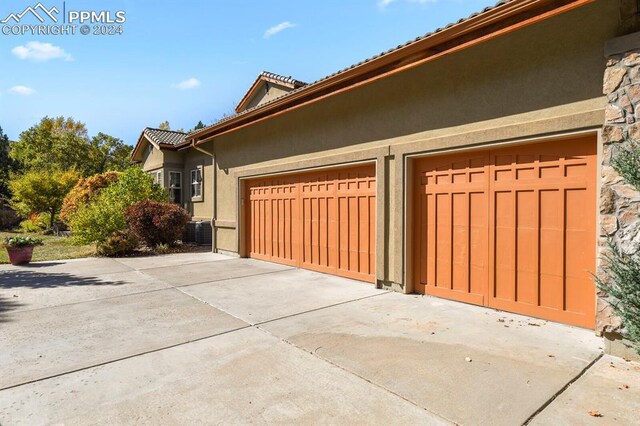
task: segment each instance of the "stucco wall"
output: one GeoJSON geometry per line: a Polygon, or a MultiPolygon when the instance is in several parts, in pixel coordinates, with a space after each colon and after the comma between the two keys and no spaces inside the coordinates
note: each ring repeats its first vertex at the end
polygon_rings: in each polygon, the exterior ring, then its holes
{"type": "Polygon", "coordinates": [[[142,162],[142,166],[144,171],[149,171],[157,169],[162,168],[164,161],[164,153],[161,151],[155,148],[149,152],[149,148],[150,144],[146,144],[140,148],[143,150],[142,162]]]}
{"type": "MultiPolygon", "coordinates": [[[[615,36],[618,28],[618,1],[599,0],[595,3],[393,76],[217,138],[214,143],[217,160],[217,219],[226,223],[239,224],[237,188],[240,177],[360,160],[377,161],[386,179],[377,195],[385,200],[380,206],[386,213],[378,215],[386,253],[377,253],[387,270],[378,272],[378,278],[393,285],[403,285],[403,228],[404,154],[494,142],[564,131],[600,127],[603,120],[605,100],[601,90],[605,61],[602,54],[604,41],[615,36]]],[[[218,230],[218,248],[230,251],[239,250],[237,229],[227,228],[218,230]]]]}
{"type": "Polygon", "coordinates": [[[266,86],[264,82],[263,82],[258,89],[258,91],[254,97],[250,101],[247,105],[246,109],[248,109],[266,102],[281,96],[292,90],[284,86],[273,83],[269,83],[269,88],[268,93],[265,89],[266,86]]]}
{"type": "MultiPolygon", "coordinates": [[[[187,208],[195,221],[202,220],[211,221],[213,211],[212,200],[213,170],[213,164],[212,157],[206,154],[193,149],[184,151],[184,177],[185,183],[184,202],[186,202],[187,208]],[[190,172],[199,166],[203,166],[202,201],[192,201],[191,196],[190,172]]],[[[205,145],[202,149],[211,149],[205,145]]]]}

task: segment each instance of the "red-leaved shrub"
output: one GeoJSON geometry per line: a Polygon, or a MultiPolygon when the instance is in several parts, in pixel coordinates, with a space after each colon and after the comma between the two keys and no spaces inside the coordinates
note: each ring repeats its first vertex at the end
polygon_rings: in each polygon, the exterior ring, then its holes
{"type": "Polygon", "coordinates": [[[126,218],[129,229],[138,236],[140,240],[144,241],[146,245],[153,248],[161,244],[173,245],[181,238],[186,227],[190,220],[189,215],[186,210],[175,204],[164,202],[144,201],[136,204],[126,210],[126,218]]]}

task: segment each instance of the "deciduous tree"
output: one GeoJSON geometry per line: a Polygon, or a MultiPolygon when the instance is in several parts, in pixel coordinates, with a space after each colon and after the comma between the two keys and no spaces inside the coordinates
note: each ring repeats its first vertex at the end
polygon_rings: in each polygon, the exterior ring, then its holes
{"type": "Polygon", "coordinates": [[[39,170],[31,170],[20,176],[13,176],[10,182],[10,188],[12,194],[11,207],[24,216],[36,213],[49,213],[49,226],[53,227],[54,221],[62,206],[64,200],[69,191],[74,187],[80,177],[75,171],[50,171],[46,169],[39,170]]]}

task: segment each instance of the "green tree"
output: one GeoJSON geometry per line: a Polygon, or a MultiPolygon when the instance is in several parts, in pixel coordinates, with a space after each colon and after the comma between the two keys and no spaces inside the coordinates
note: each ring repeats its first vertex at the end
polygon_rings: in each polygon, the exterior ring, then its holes
{"type": "Polygon", "coordinates": [[[49,226],[53,227],[54,221],[62,206],[64,200],[67,194],[75,185],[80,177],[75,171],[49,171],[45,169],[40,170],[31,170],[20,176],[14,176],[10,182],[10,189],[12,193],[11,205],[13,209],[24,216],[36,213],[45,213],[49,214],[49,226]]]}
{"type": "Polygon", "coordinates": [[[10,199],[11,193],[9,187],[10,176],[12,172],[17,171],[17,165],[10,156],[11,144],[7,136],[0,126],[0,206],[4,200],[10,199]]]}
{"type": "Polygon", "coordinates": [[[169,121],[165,121],[161,123],[160,123],[157,129],[164,130],[170,131],[171,129],[169,121]]]}
{"type": "Polygon", "coordinates": [[[18,142],[14,143],[11,150],[11,157],[27,170],[49,169],[76,170],[85,176],[91,174],[93,167],[90,161],[92,157],[92,151],[85,125],[70,118],[59,117],[55,118],[44,117],[38,124],[21,133],[18,142]]]}
{"type": "Polygon", "coordinates": [[[202,129],[206,127],[202,121],[199,121],[193,129],[193,131],[202,129]]]}
{"type": "Polygon", "coordinates": [[[125,144],[122,140],[100,132],[90,140],[93,156],[92,160],[93,166],[92,174],[100,174],[109,171],[124,171],[131,163],[130,156],[133,148],[125,144]]]}
{"type": "Polygon", "coordinates": [[[11,157],[27,170],[34,170],[46,168],[53,168],[63,170],[75,170],[85,177],[111,170],[120,171],[128,167],[130,163],[131,148],[118,138],[102,133],[89,138],[84,124],[69,118],[60,117],[54,118],[45,117],[40,122],[21,134],[18,142],[14,143],[11,150],[11,157]]]}
{"type": "Polygon", "coordinates": [[[118,232],[127,231],[125,212],[127,208],[141,201],[149,200],[158,201],[166,201],[168,196],[165,190],[153,182],[153,178],[138,167],[130,167],[119,175],[117,180],[102,190],[99,195],[88,203],[80,206],[68,222],[77,240],[82,243],[102,243],[118,232]]]}

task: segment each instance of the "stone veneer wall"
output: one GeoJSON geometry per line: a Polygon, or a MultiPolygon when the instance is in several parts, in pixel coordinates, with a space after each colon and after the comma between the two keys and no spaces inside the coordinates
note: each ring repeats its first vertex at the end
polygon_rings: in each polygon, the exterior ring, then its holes
{"type": "MultiPolygon", "coordinates": [[[[637,253],[640,248],[640,193],[620,177],[610,164],[610,160],[620,148],[631,141],[640,142],[640,32],[611,41],[606,48],[607,65],[604,77],[603,91],[608,101],[605,112],[605,123],[602,134],[603,150],[600,204],[600,238],[599,245],[601,254],[606,253],[609,238],[625,253],[637,253]]],[[[620,320],[613,314],[604,294],[598,293],[597,331],[606,335],[615,335],[621,331],[620,320]]]]}

